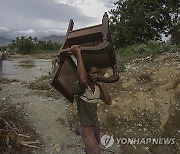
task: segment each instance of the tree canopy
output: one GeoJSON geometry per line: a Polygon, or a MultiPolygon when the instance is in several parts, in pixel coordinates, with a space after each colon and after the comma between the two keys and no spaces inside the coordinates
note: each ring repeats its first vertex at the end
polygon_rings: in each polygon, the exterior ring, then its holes
{"type": "Polygon", "coordinates": [[[116,47],[122,47],[136,43],[143,43],[148,41],[149,40],[161,40],[163,33],[165,36],[170,35],[173,37],[177,37],[173,39],[177,42],[178,37],[177,33],[179,33],[179,21],[180,17],[179,10],[179,5],[180,5],[178,0],[120,0],[115,3],[115,8],[110,10],[109,12],[111,16],[110,17],[110,25],[112,33],[113,40],[116,47]]]}

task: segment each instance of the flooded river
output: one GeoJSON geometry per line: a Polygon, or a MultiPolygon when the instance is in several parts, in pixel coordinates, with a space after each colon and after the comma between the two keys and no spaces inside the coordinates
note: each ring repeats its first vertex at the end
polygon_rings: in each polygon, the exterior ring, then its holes
{"type": "Polygon", "coordinates": [[[52,64],[51,60],[39,59],[27,59],[17,58],[19,59],[7,60],[3,60],[2,63],[2,68],[1,73],[2,77],[9,79],[15,79],[21,81],[32,81],[40,77],[41,76],[46,75],[50,72],[52,65],[52,64]]]}

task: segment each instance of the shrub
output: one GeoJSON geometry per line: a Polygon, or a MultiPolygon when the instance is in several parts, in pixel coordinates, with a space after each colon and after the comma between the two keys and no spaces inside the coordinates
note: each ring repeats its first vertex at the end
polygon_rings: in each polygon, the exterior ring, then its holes
{"type": "Polygon", "coordinates": [[[148,41],[145,45],[145,43],[140,44],[136,44],[129,46],[128,46],[125,48],[119,48],[117,51],[116,57],[117,61],[118,69],[119,71],[123,71],[125,70],[125,66],[123,65],[127,62],[131,62],[133,59],[137,58],[141,58],[149,56],[155,56],[163,53],[164,52],[180,52],[179,43],[178,45],[174,45],[170,42],[159,42],[151,40],[152,41],[148,41]]]}

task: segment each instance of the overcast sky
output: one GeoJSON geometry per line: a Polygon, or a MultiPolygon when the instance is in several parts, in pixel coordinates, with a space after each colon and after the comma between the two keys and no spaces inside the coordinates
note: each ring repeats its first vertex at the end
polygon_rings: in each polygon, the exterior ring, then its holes
{"type": "Polygon", "coordinates": [[[100,24],[103,14],[109,10],[114,7],[114,2],[118,0],[0,0],[0,37],[10,38],[13,39],[19,36],[25,35],[28,36],[30,35],[34,37],[36,36],[39,38],[46,36],[54,35],[65,35],[66,30],[70,19],[73,19],[75,24],[74,29],[97,24],[100,24]]]}

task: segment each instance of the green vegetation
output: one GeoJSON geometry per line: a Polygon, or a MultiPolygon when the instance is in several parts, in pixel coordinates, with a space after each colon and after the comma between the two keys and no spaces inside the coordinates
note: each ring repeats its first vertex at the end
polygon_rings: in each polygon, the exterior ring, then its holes
{"type": "Polygon", "coordinates": [[[163,34],[166,36],[171,35],[173,43],[177,43],[180,42],[180,26],[179,19],[180,21],[180,16],[179,12],[180,4],[177,0],[170,0],[172,1],[166,0],[162,1],[158,0],[120,0],[115,3],[115,9],[112,9],[108,12],[111,14],[110,19],[110,26],[111,28],[113,41],[116,47],[126,47],[126,46],[138,43],[147,43],[147,41],[152,40],[161,40],[161,35],[163,34]]]}
{"type": "Polygon", "coordinates": [[[61,44],[60,44],[56,42],[52,42],[51,40],[46,42],[47,41],[37,41],[37,37],[33,38],[31,36],[27,37],[25,36],[20,37],[22,38],[17,37],[16,40],[13,40],[13,44],[10,45],[10,48],[13,49],[17,49],[17,53],[18,52],[22,54],[38,53],[47,52],[51,51],[52,52],[59,50],[61,44]]]}
{"type": "Polygon", "coordinates": [[[125,67],[124,64],[128,62],[131,62],[133,59],[146,57],[148,56],[153,57],[157,55],[162,54],[164,52],[180,52],[180,46],[178,45],[174,45],[170,42],[165,42],[167,43],[162,42],[152,41],[151,40],[146,43],[137,43],[133,45],[125,47],[126,48],[121,48],[117,49],[116,59],[117,59],[118,70],[121,72],[124,71],[125,67]]]}
{"type": "Polygon", "coordinates": [[[58,53],[59,52],[59,48],[55,50],[48,50],[46,49],[42,50],[44,49],[38,50],[39,49],[33,50],[29,53],[31,54],[35,54],[42,53],[58,53]]]}
{"type": "Polygon", "coordinates": [[[168,1],[170,0],[159,1],[161,0],[155,0],[151,1],[147,0],[118,0],[115,4],[114,2],[115,8],[109,11],[110,15],[110,28],[112,36],[112,40],[116,48],[117,56],[117,62],[119,71],[123,71],[125,68],[123,63],[133,60],[134,58],[138,58],[148,56],[154,56],[162,53],[163,52],[179,51],[180,33],[180,22],[179,24],[180,16],[179,12],[180,4],[178,1],[174,0],[168,1]],[[165,37],[172,36],[168,43],[162,42],[162,35],[167,36],[165,37]]]}

